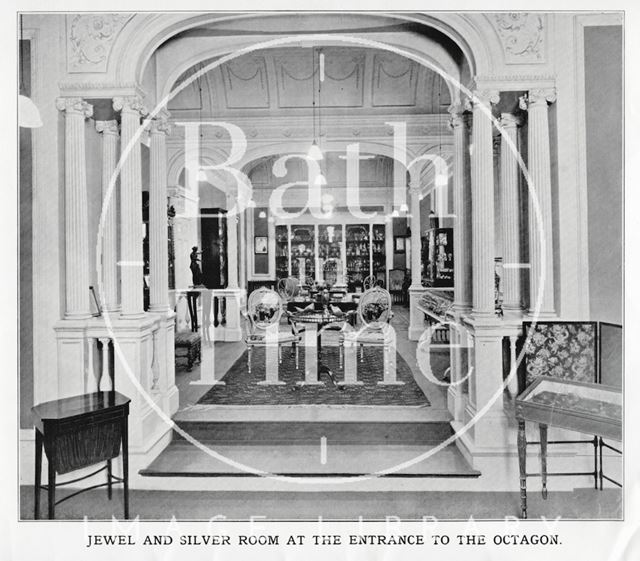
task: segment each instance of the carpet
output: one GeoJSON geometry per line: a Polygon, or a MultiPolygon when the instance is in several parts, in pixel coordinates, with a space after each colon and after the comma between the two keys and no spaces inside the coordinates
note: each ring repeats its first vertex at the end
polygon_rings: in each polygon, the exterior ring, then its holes
{"type": "MultiPolygon", "coordinates": [[[[376,383],[383,379],[382,364],[383,349],[374,347],[364,347],[364,361],[360,362],[358,353],[358,380],[364,382],[363,386],[335,386],[326,373],[319,372],[319,379],[324,382],[325,386],[297,386],[296,382],[304,380],[305,364],[304,346],[300,348],[299,361],[299,369],[295,370],[295,361],[292,349],[285,346],[282,350],[282,362],[279,369],[279,379],[287,384],[282,386],[261,386],[256,383],[265,379],[265,351],[261,348],[254,349],[252,357],[252,373],[248,373],[248,355],[246,351],[233,365],[223,379],[226,385],[214,386],[201,397],[197,404],[220,405],[315,405],[319,404],[336,405],[377,405],[429,406],[429,401],[414,379],[410,368],[406,361],[397,352],[396,361],[397,379],[406,384],[399,386],[381,386],[376,383]]],[[[339,347],[324,346],[322,352],[322,362],[332,371],[336,381],[341,381],[344,377],[344,372],[339,367],[339,347]]]]}

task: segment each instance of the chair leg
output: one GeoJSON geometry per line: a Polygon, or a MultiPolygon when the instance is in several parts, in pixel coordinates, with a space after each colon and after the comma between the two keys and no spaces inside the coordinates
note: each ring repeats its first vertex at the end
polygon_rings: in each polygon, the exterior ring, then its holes
{"type": "Polygon", "coordinates": [[[299,368],[299,348],[297,343],[295,343],[293,344],[295,351],[295,369],[298,370],[299,368]]]}
{"type": "Polygon", "coordinates": [[[339,345],[339,369],[343,370],[344,357],[343,359],[344,347],[344,342],[340,340],[339,345]]]}
{"type": "Polygon", "coordinates": [[[361,344],[360,347],[360,361],[362,364],[363,360],[363,351],[364,345],[361,344]]]}
{"type": "Polygon", "coordinates": [[[281,364],[282,364],[282,346],[280,345],[278,345],[278,363],[281,364]]]}
{"type": "Polygon", "coordinates": [[[251,371],[252,347],[250,346],[249,345],[248,352],[248,372],[250,375],[251,371]]]}

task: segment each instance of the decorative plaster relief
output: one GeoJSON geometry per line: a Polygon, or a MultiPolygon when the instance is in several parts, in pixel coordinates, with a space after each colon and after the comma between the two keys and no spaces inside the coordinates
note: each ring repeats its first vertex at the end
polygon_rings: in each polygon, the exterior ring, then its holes
{"type": "Polygon", "coordinates": [[[546,16],[541,14],[522,12],[503,13],[491,14],[503,47],[506,64],[531,63],[544,63],[546,58],[546,51],[545,30],[546,16]]]}
{"type": "Polygon", "coordinates": [[[108,13],[104,14],[79,14],[67,16],[67,70],[71,73],[94,72],[106,72],[109,54],[113,43],[118,34],[132,16],[131,14],[108,13]]]}

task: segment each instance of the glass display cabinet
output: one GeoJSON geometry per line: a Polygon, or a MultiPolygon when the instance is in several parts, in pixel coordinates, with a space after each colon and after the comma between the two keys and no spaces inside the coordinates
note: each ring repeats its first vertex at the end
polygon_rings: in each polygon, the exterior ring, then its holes
{"type": "Polygon", "coordinates": [[[277,225],[275,229],[276,242],[275,249],[275,274],[277,280],[284,279],[290,276],[289,273],[291,267],[290,258],[290,242],[289,229],[287,225],[277,225]]]}
{"type": "Polygon", "coordinates": [[[302,278],[315,278],[315,229],[313,225],[296,225],[291,227],[291,240],[290,244],[291,250],[291,276],[298,277],[302,274],[302,278]],[[299,270],[301,266],[304,267],[304,271],[299,270]]]}
{"type": "MultiPolygon", "coordinates": [[[[528,476],[526,459],[527,453],[526,421],[538,423],[540,434],[540,455],[542,487],[542,498],[547,499],[547,475],[572,475],[571,473],[547,474],[547,429],[551,426],[618,441],[622,440],[622,393],[620,389],[599,384],[541,376],[526,389],[516,400],[516,417],[518,421],[518,452],[520,472],[520,489],[521,517],[527,518],[527,496],[526,481],[528,476]]],[[[593,475],[596,480],[598,475],[602,475],[602,449],[600,449],[600,461],[596,458],[593,475]]]]}

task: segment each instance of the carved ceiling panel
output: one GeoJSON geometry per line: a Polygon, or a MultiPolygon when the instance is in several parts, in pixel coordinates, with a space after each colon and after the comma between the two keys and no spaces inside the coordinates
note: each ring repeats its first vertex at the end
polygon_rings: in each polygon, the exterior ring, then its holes
{"type": "Polygon", "coordinates": [[[419,66],[412,60],[389,53],[375,54],[373,58],[372,89],[372,106],[412,106],[416,104],[416,89],[419,66]]]}
{"type": "Polygon", "coordinates": [[[305,49],[298,52],[274,56],[278,97],[278,108],[312,107],[315,84],[313,64],[312,60],[313,56],[311,49],[305,49]]]}
{"type": "MultiPolygon", "coordinates": [[[[434,71],[406,58],[390,53],[361,48],[324,48],[324,73],[321,81],[318,49],[296,48],[268,50],[238,58],[210,71],[200,79],[204,101],[203,108],[211,107],[217,111],[266,110],[270,113],[286,112],[292,109],[312,109],[315,101],[318,112],[323,115],[334,109],[351,109],[358,111],[393,109],[415,113],[445,113],[450,101],[449,90],[444,80],[434,71]]],[[[196,110],[200,105],[196,95],[200,90],[195,82],[171,102],[170,109],[196,110]]],[[[185,73],[176,83],[181,83],[189,73],[185,73]]]]}
{"type": "Polygon", "coordinates": [[[362,107],[364,100],[364,80],[365,54],[359,51],[341,50],[324,51],[325,57],[325,73],[324,80],[319,86],[321,107],[362,107]]]}
{"type": "Polygon", "coordinates": [[[245,56],[226,63],[220,67],[225,95],[225,104],[228,109],[258,109],[270,107],[269,87],[265,57],[254,56],[250,57],[245,56]]]}

